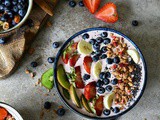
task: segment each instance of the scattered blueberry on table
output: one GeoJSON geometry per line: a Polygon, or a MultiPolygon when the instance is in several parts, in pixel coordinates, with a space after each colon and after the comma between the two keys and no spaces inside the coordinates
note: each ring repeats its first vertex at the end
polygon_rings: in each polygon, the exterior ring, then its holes
{"type": "Polygon", "coordinates": [[[53,48],[58,48],[59,46],[59,42],[54,42],[53,44],[53,48]]]}
{"type": "Polygon", "coordinates": [[[79,1],[79,5],[80,7],[84,7],[84,5],[83,1],[79,1]]]}
{"type": "Polygon", "coordinates": [[[73,0],[70,0],[69,2],[69,6],[73,8],[74,7],[75,7],[77,3],[73,0]]]}
{"type": "Polygon", "coordinates": [[[59,108],[57,111],[58,116],[63,116],[65,113],[65,109],[63,108],[59,108]]]}
{"type": "Polygon", "coordinates": [[[52,57],[48,57],[47,61],[49,62],[47,63],[54,63],[54,58],[52,57]]]}
{"type": "Polygon", "coordinates": [[[38,66],[38,63],[34,61],[32,62],[31,63],[31,67],[35,68],[36,67],[38,66]]]}
{"type": "Polygon", "coordinates": [[[133,26],[138,26],[138,21],[137,20],[133,20],[132,23],[133,26]]]}
{"type": "Polygon", "coordinates": [[[50,109],[51,107],[51,103],[47,101],[47,102],[44,103],[44,108],[46,109],[50,109]]]}

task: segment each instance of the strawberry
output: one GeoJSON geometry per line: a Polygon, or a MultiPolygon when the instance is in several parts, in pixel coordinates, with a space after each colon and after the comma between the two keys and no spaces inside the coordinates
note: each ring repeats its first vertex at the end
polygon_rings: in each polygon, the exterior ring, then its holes
{"type": "Polygon", "coordinates": [[[73,55],[69,60],[69,63],[71,67],[74,67],[76,63],[80,56],[79,54],[77,54],[73,55]]]}
{"type": "Polygon", "coordinates": [[[95,107],[96,112],[97,116],[101,116],[104,106],[103,103],[103,96],[98,96],[100,97],[96,100],[95,107]]]}
{"type": "Polygon", "coordinates": [[[110,2],[106,4],[96,13],[95,18],[96,16],[96,18],[108,23],[115,23],[118,19],[118,17],[117,8],[115,4],[111,2],[110,2]]]}
{"type": "Polygon", "coordinates": [[[90,56],[86,56],[83,61],[84,68],[89,75],[91,71],[91,65],[93,60],[92,59],[90,56]]]}
{"type": "Polygon", "coordinates": [[[76,66],[78,67],[75,67],[75,75],[76,73],[75,83],[77,88],[84,88],[84,84],[81,76],[81,71],[80,66],[76,66]]]}
{"type": "Polygon", "coordinates": [[[6,109],[5,108],[1,108],[0,106],[0,120],[5,120],[6,116],[7,118],[8,113],[6,109]]]}
{"type": "Polygon", "coordinates": [[[77,42],[70,44],[64,52],[63,50],[63,53],[61,57],[64,63],[67,64],[71,55],[73,54],[71,53],[74,53],[77,49],[78,42],[77,42]]]}
{"type": "Polygon", "coordinates": [[[96,95],[96,82],[91,82],[87,84],[84,89],[84,95],[87,100],[93,99],[96,95]]]}
{"type": "Polygon", "coordinates": [[[85,5],[92,14],[94,14],[97,10],[100,4],[101,0],[83,0],[84,5],[85,5]]]}

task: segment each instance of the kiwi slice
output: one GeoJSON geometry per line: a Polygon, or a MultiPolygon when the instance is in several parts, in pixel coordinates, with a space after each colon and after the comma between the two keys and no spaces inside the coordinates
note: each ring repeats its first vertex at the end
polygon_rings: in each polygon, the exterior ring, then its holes
{"type": "Polygon", "coordinates": [[[50,69],[43,73],[41,77],[41,82],[43,86],[50,90],[52,89],[54,85],[53,72],[53,68],[50,68],[50,69]]]}

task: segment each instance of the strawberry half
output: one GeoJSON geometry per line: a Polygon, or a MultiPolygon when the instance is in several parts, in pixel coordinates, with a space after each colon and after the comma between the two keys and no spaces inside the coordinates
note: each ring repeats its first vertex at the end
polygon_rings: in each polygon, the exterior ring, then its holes
{"type": "Polygon", "coordinates": [[[96,82],[91,82],[85,86],[84,91],[84,95],[87,100],[93,99],[96,95],[96,82]]]}
{"type": "Polygon", "coordinates": [[[106,4],[96,13],[95,18],[96,16],[96,18],[108,23],[113,23],[117,22],[118,18],[117,8],[115,4],[111,2],[110,2],[106,4]]]}
{"type": "Polygon", "coordinates": [[[81,76],[81,71],[80,66],[76,66],[78,67],[75,67],[75,72],[76,76],[75,83],[77,88],[84,88],[84,83],[81,76]]]}
{"type": "Polygon", "coordinates": [[[85,5],[92,14],[94,14],[97,10],[100,4],[101,0],[83,0],[84,5],[85,5]]]}
{"type": "Polygon", "coordinates": [[[101,116],[104,106],[103,103],[103,96],[101,96],[96,100],[95,107],[95,108],[97,116],[101,116]]]}
{"type": "Polygon", "coordinates": [[[68,46],[64,52],[63,53],[61,57],[64,63],[67,64],[71,55],[73,54],[71,53],[74,53],[77,49],[78,42],[76,42],[68,46]]]}
{"type": "Polygon", "coordinates": [[[91,57],[90,56],[86,56],[83,61],[84,68],[89,75],[91,71],[91,65],[93,61],[91,57]]]}
{"type": "Polygon", "coordinates": [[[77,54],[73,55],[69,60],[69,63],[71,67],[74,67],[76,63],[80,56],[79,54],[77,54]]]}

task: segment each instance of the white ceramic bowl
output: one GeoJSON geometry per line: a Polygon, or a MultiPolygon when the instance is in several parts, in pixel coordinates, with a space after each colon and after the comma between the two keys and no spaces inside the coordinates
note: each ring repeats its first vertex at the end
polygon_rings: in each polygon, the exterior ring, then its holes
{"type": "Polygon", "coordinates": [[[0,107],[2,107],[6,109],[15,119],[16,120],[23,120],[23,119],[19,113],[12,107],[4,103],[0,102],[0,107]]]}
{"type": "Polygon", "coordinates": [[[24,17],[17,25],[9,29],[4,31],[0,31],[0,34],[3,34],[9,32],[18,28],[23,25],[23,24],[27,19],[31,11],[33,4],[33,0],[28,0],[29,2],[29,4],[26,15],[24,17]]]}

